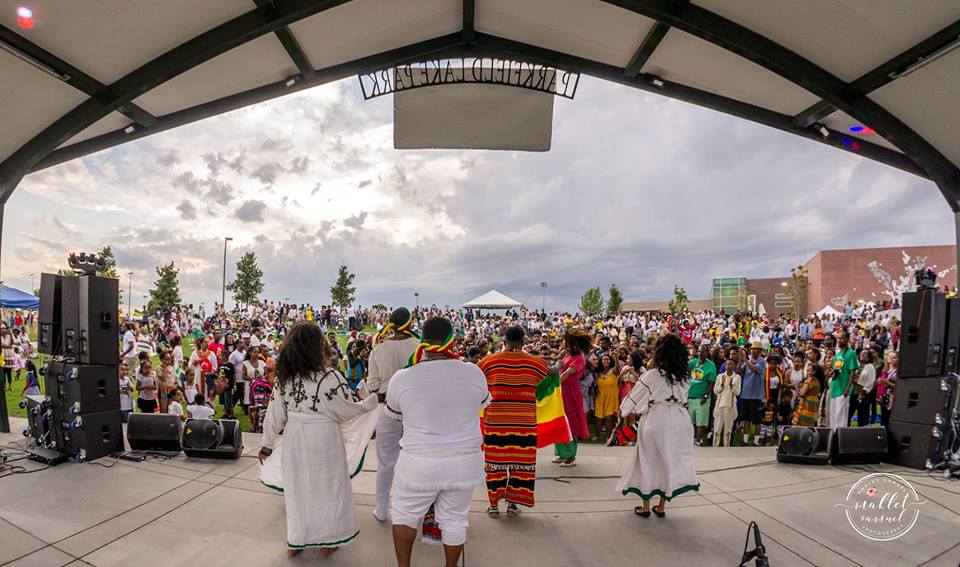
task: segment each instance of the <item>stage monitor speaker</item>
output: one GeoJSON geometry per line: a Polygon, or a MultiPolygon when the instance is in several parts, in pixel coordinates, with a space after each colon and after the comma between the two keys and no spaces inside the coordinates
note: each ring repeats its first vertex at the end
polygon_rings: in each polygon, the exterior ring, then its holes
{"type": "Polygon", "coordinates": [[[944,355],[944,343],[946,336],[946,298],[944,294],[931,289],[921,289],[914,292],[904,293],[902,297],[902,323],[903,332],[900,343],[899,366],[898,378],[909,378],[939,375],[942,370],[944,355]]]}
{"type": "Polygon", "coordinates": [[[943,374],[960,373],[960,298],[955,297],[947,299],[946,336],[944,347],[944,355],[943,374]]]}
{"type": "Polygon", "coordinates": [[[239,459],[242,452],[242,432],[238,421],[232,420],[188,419],[184,425],[183,438],[183,450],[186,455],[191,457],[215,459],[239,459]]]}
{"type": "Polygon", "coordinates": [[[44,378],[46,393],[55,409],[63,408],[70,417],[79,415],[120,409],[118,366],[88,365],[51,361],[48,365],[44,378]]]}
{"type": "Polygon", "coordinates": [[[889,440],[889,450],[884,462],[896,465],[922,470],[930,468],[944,461],[950,435],[946,425],[908,423],[892,420],[888,424],[889,440]]]}
{"type": "Polygon", "coordinates": [[[53,414],[49,399],[45,396],[39,395],[27,395],[21,403],[21,407],[25,408],[29,427],[23,432],[24,436],[31,439],[33,446],[38,447],[51,448],[55,446],[55,440],[52,434],[51,429],[53,414]]]}
{"type": "Polygon", "coordinates": [[[62,276],[46,273],[41,273],[40,300],[38,319],[38,349],[40,353],[51,355],[61,355],[61,326],[62,322],[61,289],[62,276]]]}
{"type": "Polygon", "coordinates": [[[62,277],[61,282],[61,330],[62,355],[67,358],[78,359],[79,349],[79,277],[62,277]]]}
{"type": "Polygon", "coordinates": [[[182,432],[181,421],[179,416],[167,414],[154,414],[132,413],[128,415],[127,434],[127,440],[131,450],[146,451],[180,452],[182,432]]]}
{"type": "Polygon", "coordinates": [[[941,425],[949,422],[960,401],[960,390],[957,376],[950,376],[906,379],[898,380],[890,419],[900,422],[935,425],[941,425]]]}
{"type": "Polygon", "coordinates": [[[837,428],[832,453],[832,463],[836,465],[842,464],[865,463],[880,463],[887,452],[887,431],[881,427],[865,427],[845,427],[837,428]]]}
{"type": "Polygon", "coordinates": [[[91,275],[79,276],[79,358],[81,362],[89,364],[116,364],[118,359],[117,346],[117,339],[119,335],[118,312],[119,290],[119,280],[91,275]]]}
{"type": "Polygon", "coordinates": [[[71,417],[55,410],[60,426],[54,428],[57,450],[72,457],[78,462],[89,461],[115,453],[124,452],[122,421],[120,410],[115,410],[92,413],[71,417]]]}
{"type": "Polygon", "coordinates": [[[833,432],[830,428],[802,426],[787,427],[780,436],[777,454],[777,461],[783,463],[827,465],[830,459],[833,442],[833,432]]]}

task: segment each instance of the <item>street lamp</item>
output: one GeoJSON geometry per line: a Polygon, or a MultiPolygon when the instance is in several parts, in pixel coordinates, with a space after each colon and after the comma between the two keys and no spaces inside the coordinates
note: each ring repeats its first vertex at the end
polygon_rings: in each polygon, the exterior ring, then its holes
{"type": "Polygon", "coordinates": [[[546,288],[548,287],[548,283],[545,281],[543,281],[539,284],[542,289],[542,304],[541,311],[545,313],[545,298],[546,288]]]}
{"type": "Polygon", "coordinates": [[[226,313],[225,300],[226,273],[227,244],[227,243],[234,239],[231,237],[225,237],[224,240],[223,270],[222,291],[222,296],[221,305],[226,313]]]}
{"type": "Polygon", "coordinates": [[[416,302],[416,307],[418,311],[419,305],[419,296],[420,296],[419,292],[414,292],[414,294],[416,302]]]}
{"type": "Polygon", "coordinates": [[[128,320],[132,320],[132,279],[134,272],[129,270],[128,275],[128,320]]]}
{"type": "Polygon", "coordinates": [[[31,292],[32,294],[35,290],[35,274],[33,273],[30,274],[31,280],[31,292]]]}

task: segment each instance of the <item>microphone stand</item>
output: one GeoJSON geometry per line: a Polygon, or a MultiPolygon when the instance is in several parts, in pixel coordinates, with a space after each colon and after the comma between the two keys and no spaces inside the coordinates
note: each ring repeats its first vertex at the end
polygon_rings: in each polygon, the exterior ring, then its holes
{"type": "Polygon", "coordinates": [[[745,542],[743,555],[739,567],[745,567],[753,559],[755,567],[769,567],[769,561],[766,555],[766,551],[762,541],[760,531],[756,522],[751,521],[748,527],[747,536],[745,542]],[[747,547],[749,543],[751,532],[753,534],[756,547],[752,550],[748,552],[747,547]]]}

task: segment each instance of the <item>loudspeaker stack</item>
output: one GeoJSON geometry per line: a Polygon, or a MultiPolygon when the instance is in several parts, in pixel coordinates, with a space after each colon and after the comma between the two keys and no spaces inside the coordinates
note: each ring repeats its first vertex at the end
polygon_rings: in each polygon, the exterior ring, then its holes
{"type": "Polygon", "coordinates": [[[951,459],[953,446],[957,440],[956,430],[960,421],[960,389],[957,376],[960,351],[960,299],[947,297],[933,288],[922,288],[903,295],[901,324],[902,332],[899,356],[898,380],[888,430],[888,462],[907,467],[921,469],[932,469],[951,459]]]}
{"type": "Polygon", "coordinates": [[[78,265],[79,276],[41,274],[38,349],[51,357],[44,370],[45,397],[31,401],[31,411],[38,414],[30,419],[30,429],[24,434],[33,438],[34,445],[57,450],[79,462],[92,460],[124,449],[118,378],[118,314],[119,282],[115,279],[92,275],[103,264],[95,256],[82,254],[78,257],[71,255],[71,266],[78,265]]]}

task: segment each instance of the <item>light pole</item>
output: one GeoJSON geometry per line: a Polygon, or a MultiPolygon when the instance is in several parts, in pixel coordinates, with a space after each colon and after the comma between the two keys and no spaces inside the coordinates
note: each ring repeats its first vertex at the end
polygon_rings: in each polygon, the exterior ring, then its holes
{"type": "Polygon", "coordinates": [[[227,243],[234,239],[231,237],[225,237],[224,240],[223,270],[222,291],[221,308],[226,312],[225,301],[226,272],[227,245],[227,243]]]}
{"type": "Polygon", "coordinates": [[[32,273],[30,274],[31,280],[31,293],[34,293],[35,289],[35,275],[36,274],[32,273]]]}
{"type": "Polygon", "coordinates": [[[419,292],[414,292],[415,299],[416,303],[416,308],[418,311],[419,307],[419,296],[420,296],[419,292]]]}
{"type": "Polygon", "coordinates": [[[543,281],[539,284],[542,290],[542,304],[541,311],[545,313],[545,295],[548,284],[546,281],[543,281]]]}
{"type": "Polygon", "coordinates": [[[128,321],[132,319],[132,281],[133,273],[131,270],[128,274],[128,321]]]}

